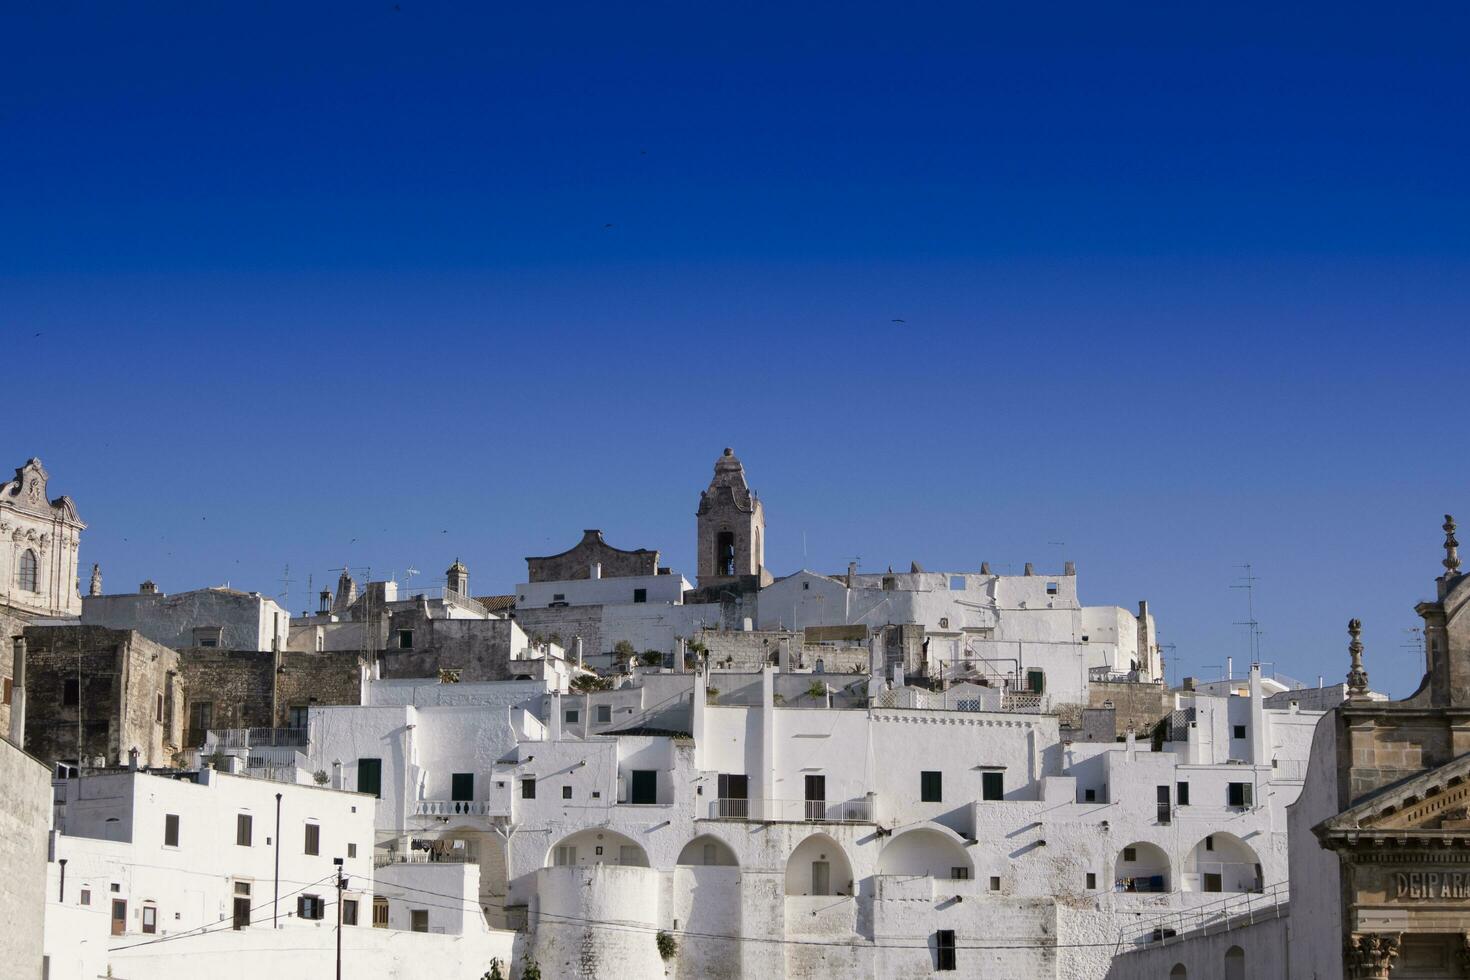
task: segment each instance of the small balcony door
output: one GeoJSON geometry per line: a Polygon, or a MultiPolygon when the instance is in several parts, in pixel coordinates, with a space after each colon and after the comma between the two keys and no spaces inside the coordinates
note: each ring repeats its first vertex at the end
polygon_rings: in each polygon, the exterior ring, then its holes
{"type": "Polygon", "coordinates": [[[805,775],[805,818],[809,821],[824,820],[826,815],[825,775],[805,775]]]}
{"type": "Polygon", "coordinates": [[[657,803],[657,770],[632,770],[630,776],[628,803],[642,805],[652,805],[657,803]]]}

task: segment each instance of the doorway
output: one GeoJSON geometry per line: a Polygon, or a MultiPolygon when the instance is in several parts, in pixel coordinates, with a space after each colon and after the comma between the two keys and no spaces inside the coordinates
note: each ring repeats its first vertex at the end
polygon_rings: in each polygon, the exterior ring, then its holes
{"type": "Polygon", "coordinates": [[[125,900],[113,899],[112,904],[111,935],[116,936],[123,935],[126,927],[127,911],[127,904],[125,900]]]}
{"type": "Polygon", "coordinates": [[[823,860],[812,861],[811,869],[812,873],[812,894],[816,896],[825,896],[831,894],[830,879],[830,862],[823,860]]]}

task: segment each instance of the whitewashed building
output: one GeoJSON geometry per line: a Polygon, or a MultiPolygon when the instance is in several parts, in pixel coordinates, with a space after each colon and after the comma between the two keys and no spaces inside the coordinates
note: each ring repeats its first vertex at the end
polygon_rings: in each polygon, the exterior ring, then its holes
{"type": "Polygon", "coordinates": [[[205,769],[195,772],[154,773],[128,770],[56,781],[56,829],[47,890],[46,951],[52,980],[110,975],[159,977],[297,975],[302,962],[333,957],[340,911],[347,959],[357,974],[378,977],[417,976],[413,964],[435,963],[447,969],[493,956],[509,961],[512,937],[488,929],[472,898],[479,888],[472,868],[415,877],[373,867],[375,798],[355,793],[248,778],[205,769]],[[400,940],[393,930],[437,934],[432,940],[400,940]],[[338,871],[346,882],[338,897],[338,871]]]}

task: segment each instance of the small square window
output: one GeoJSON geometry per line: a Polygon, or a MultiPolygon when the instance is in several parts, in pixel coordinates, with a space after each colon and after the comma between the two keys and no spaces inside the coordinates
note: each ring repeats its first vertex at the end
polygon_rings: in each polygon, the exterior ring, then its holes
{"type": "Polygon", "coordinates": [[[347,857],[350,859],[356,858],[357,854],[357,846],[355,842],[349,842],[347,845],[347,857]]]}
{"type": "Polygon", "coordinates": [[[952,880],[968,880],[970,877],[970,868],[962,866],[952,866],[950,876],[952,880]]]}
{"type": "Polygon", "coordinates": [[[523,799],[536,799],[536,780],[533,776],[521,779],[521,795],[523,799]]]}
{"type": "Polygon", "coordinates": [[[91,893],[90,889],[81,889],[79,903],[84,906],[90,906],[91,902],[91,893]]]}
{"type": "Polygon", "coordinates": [[[572,799],[573,789],[571,786],[562,786],[562,797],[564,800],[568,800],[572,799]]]}
{"type": "Polygon", "coordinates": [[[1096,802],[1096,789],[1086,789],[1084,792],[1084,802],[1096,802]]]}
{"type": "Polygon", "coordinates": [[[401,629],[397,631],[398,641],[398,645],[400,649],[411,649],[413,646],[413,629],[401,629]]]}
{"type": "Polygon", "coordinates": [[[1001,887],[1001,880],[999,876],[991,876],[989,880],[990,884],[990,891],[999,891],[1001,887]]]}
{"type": "Polygon", "coordinates": [[[942,771],[921,771],[921,802],[942,802],[943,797],[942,788],[942,771]]]}
{"type": "Polygon", "coordinates": [[[1237,739],[1243,739],[1247,737],[1247,729],[1245,725],[1233,725],[1233,737],[1237,739]]]}
{"type": "Polygon", "coordinates": [[[1123,860],[1126,862],[1132,862],[1136,861],[1136,849],[1133,847],[1125,847],[1123,850],[1123,860]]]}
{"type": "Polygon", "coordinates": [[[298,903],[297,914],[299,918],[310,920],[321,920],[324,916],[324,900],[319,896],[307,894],[298,897],[298,903]]]}
{"type": "Polygon", "coordinates": [[[647,588],[636,588],[633,592],[633,603],[647,603],[647,588]]]}
{"type": "Polygon", "coordinates": [[[579,723],[580,714],[578,709],[567,709],[565,712],[565,723],[572,725],[579,723]]]}
{"type": "Polygon", "coordinates": [[[611,707],[608,705],[598,705],[596,708],[596,721],[603,724],[611,722],[611,707]]]}
{"type": "Polygon", "coordinates": [[[1096,874],[1092,872],[1088,872],[1086,875],[1086,888],[1089,890],[1096,890],[1096,874]]]}
{"type": "Polygon", "coordinates": [[[1046,582],[1046,593],[1053,596],[1058,594],[1058,583],[1054,582],[1046,582]]]}
{"type": "Polygon", "coordinates": [[[1004,799],[1004,771],[988,771],[982,773],[982,800],[989,801],[998,801],[1004,799]]]}
{"type": "Polygon", "coordinates": [[[120,884],[115,882],[110,883],[110,891],[114,893],[120,893],[120,884]]]}

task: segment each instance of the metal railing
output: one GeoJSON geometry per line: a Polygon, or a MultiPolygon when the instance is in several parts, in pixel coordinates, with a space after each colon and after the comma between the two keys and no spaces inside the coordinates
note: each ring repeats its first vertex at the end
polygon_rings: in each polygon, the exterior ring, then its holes
{"type": "Polygon", "coordinates": [[[199,744],[222,749],[231,749],[276,746],[286,746],[301,747],[308,744],[308,728],[245,728],[243,729],[210,729],[199,744]]]}
{"type": "Polygon", "coordinates": [[[1188,908],[1184,907],[1130,922],[1119,929],[1117,944],[1119,950],[1131,946],[1162,944],[1196,930],[1226,931],[1280,916],[1286,909],[1289,896],[1288,883],[1283,881],[1258,890],[1228,894],[1220,900],[1188,908]]]}
{"type": "Polygon", "coordinates": [[[723,798],[712,801],[711,810],[711,817],[725,819],[747,819],[749,815],[749,800],[745,798],[723,798]]]}

